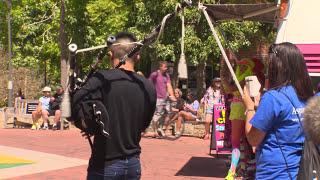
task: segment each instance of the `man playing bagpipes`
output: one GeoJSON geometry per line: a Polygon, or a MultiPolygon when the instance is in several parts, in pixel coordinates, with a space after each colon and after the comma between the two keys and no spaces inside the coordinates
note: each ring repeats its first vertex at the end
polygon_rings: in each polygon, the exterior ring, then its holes
{"type": "MultiPolygon", "coordinates": [[[[156,107],[156,92],[151,82],[142,76],[138,75],[134,69],[136,64],[140,58],[139,52],[127,58],[125,63],[116,68],[119,65],[120,59],[130,52],[137,42],[136,38],[130,33],[123,32],[115,35],[115,42],[109,48],[108,55],[113,68],[109,70],[100,70],[94,73],[87,81],[83,87],[75,92],[72,98],[72,119],[91,119],[88,115],[95,114],[104,125],[104,129],[108,136],[98,132],[94,134],[94,140],[91,157],[89,163],[87,179],[104,179],[108,178],[123,179],[140,179],[141,173],[140,157],[141,149],[140,144],[141,134],[149,125],[156,107]]],[[[98,118],[94,116],[91,120],[98,118]]]]}

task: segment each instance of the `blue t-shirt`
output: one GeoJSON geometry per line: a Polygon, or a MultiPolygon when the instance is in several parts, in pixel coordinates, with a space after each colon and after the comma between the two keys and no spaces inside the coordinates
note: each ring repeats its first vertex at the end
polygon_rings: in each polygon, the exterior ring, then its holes
{"type": "Polygon", "coordinates": [[[49,110],[50,97],[43,96],[39,98],[39,100],[41,103],[42,109],[49,110]]]}
{"type": "Polygon", "coordinates": [[[194,110],[198,110],[200,105],[198,100],[195,100],[191,105],[194,110]]]}
{"type": "Polygon", "coordinates": [[[318,92],[314,95],[316,96],[320,96],[320,92],[318,92]]]}
{"type": "MultiPolygon", "coordinates": [[[[193,110],[198,111],[198,110],[200,106],[199,101],[198,100],[194,100],[190,105],[191,106],[193,110]]],[[[198,113],[196,112],[189,111],[191,112],[191,114],[195,115],[198,113]]]]}
{"type": "Polygon", "coordinates": [[[288,164],[288,168],[292,178],[296,179],[297,175],[302,151],[302,147],[304,140],[304,136],[297,114],[300,116],[300,120],[303,121],[303,113],[306,102],[298,99],[295,90],[292,86],[287,86],[276,90],[270,90],[263,95],[256,113],[250,122],[254,127],[266,133],[266,135],[264,139],[257,149],[256,156],[256,179],[270,180],[279,179],[283,180],[286,179],[290,179],[287,170],[284,158],[282,154],[283,153],[288,164]],[[278,144],[275,134],[276,133],[279,142],[278,144]],[[279,147],[279,143],[282,148],[282,152],[279,147]],[[291,102],[288,100],[287,96],[290,98],[291,102]],[[293,107],[292,103],[294,104],[295,108],[293,107]]]}

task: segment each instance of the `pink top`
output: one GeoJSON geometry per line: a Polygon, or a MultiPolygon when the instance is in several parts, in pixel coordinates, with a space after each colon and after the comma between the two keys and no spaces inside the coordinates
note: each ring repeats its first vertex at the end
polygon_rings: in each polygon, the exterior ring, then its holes
{"type": "Polygon", "coordinates": [[[149,80],[151,80],[154,85],[155,88],[157,93],[157,98],[159,99],[163,99],[167,98],[167,83],[171,83],[169,74],[167,73],[162,74],[159,70],[158,70],[150,74],[149,80]]]}

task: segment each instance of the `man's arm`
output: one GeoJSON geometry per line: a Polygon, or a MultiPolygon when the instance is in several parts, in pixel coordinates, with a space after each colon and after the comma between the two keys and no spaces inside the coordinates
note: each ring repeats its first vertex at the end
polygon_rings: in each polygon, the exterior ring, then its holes
{"type": "Polygon", "coordinates": [[[167,86],[167,91],[169,95],[170,100],[173,101],[177,101],[176,96],[175,98],[173,87],[172,88],[170,77],[168,73],[166,73],[167,81],[166,88],[167,86]]]}
{"type": "Polygon", "coordinates": [[[170,82],[168,83],[167,84],[167,89],[169,96],[169,97],[172,101],[176,101],[176,98],[174,94],[173,88],[170,82]]]}

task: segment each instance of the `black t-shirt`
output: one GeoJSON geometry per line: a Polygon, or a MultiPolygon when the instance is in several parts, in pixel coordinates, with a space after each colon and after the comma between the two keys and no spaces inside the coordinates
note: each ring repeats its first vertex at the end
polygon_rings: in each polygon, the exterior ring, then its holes
{"type": "Polygon", "coordinates": [[[183,110],[185,102],[184,99],[180,98],[177,99],[176,109],[179,109],[179,111],[183,110]]]}
{"type": "Polygon", "coordinates": [[[54,101],[53,101],[49,103],[50,109],[51,110],[60,110],[60,106],[62,101],[63,94],[61,94],[55,93],[53,97],[54,97],[54,101]]]}
{"type": "MultiPolygon", "coordinates": [[[[139,143],[141,139],[141,134],[150,124],[156,105],[156,92],[151,82],[137,73],[120,69],[114,69],[110,70],[101,70],[94,74],[88,81],[73,97],[77,99],[89,98],[90,99],[101,100],[106,107],[110,120],[109,130],[110,128],[110,138],[106,138],[101,135],[97,135],[94,137],[93,150],[89,164],[89,168],[96,169],[102,168],[114,160],[121,159],[126,157],[140,154],[141,150],[139,143]]],[[[73,107],[78,108],[76,103],[73,107]]],[[[73,102],[77,102],[79,100],[73,100],[73,102]]]]}

